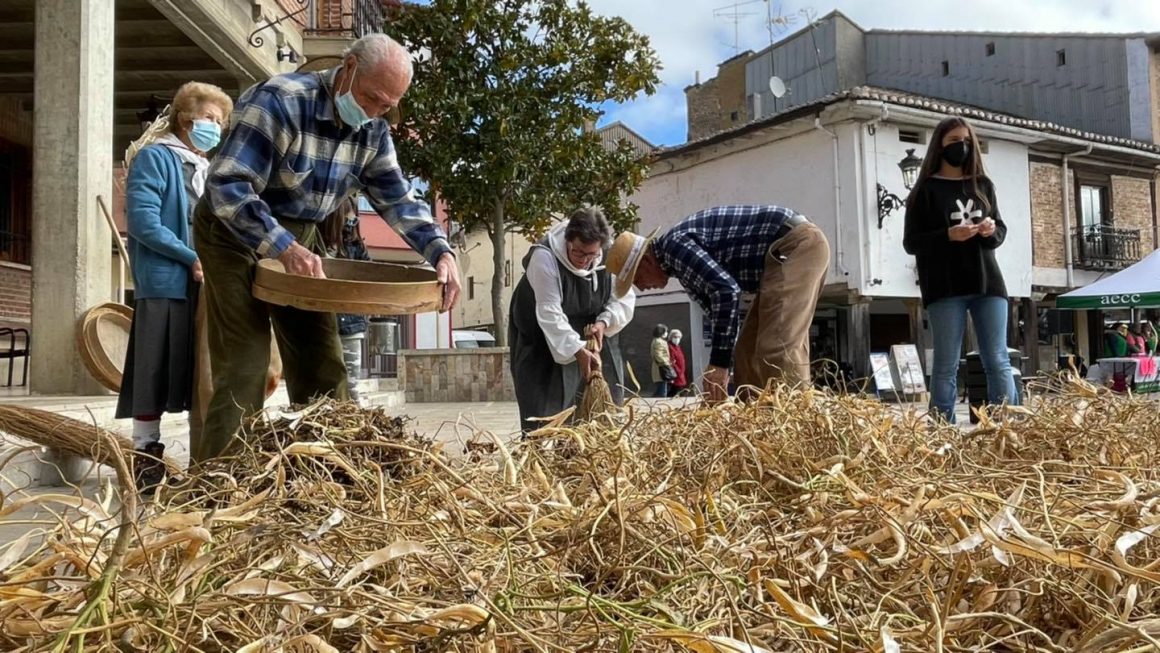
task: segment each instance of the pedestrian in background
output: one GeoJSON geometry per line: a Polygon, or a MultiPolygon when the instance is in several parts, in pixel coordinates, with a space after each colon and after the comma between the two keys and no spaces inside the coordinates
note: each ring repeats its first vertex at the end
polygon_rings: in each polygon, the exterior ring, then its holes
{"type": "Polygon", "coordinates": [[[1142,356],[1147,354],[1147,345],[1146,340],[1143,335],[1141,326],[1137,324],[1129,328],[1126,327],[1127,332],[1126,337],[1128,344],[1128,351],[1129,355],[1138,356],[1142,356]]]}
{"type": "MultiPolygon", "coordinates": [[[[332,258],[360,261],[372,261],[359,228],[358,197],[353,197],[344,203],[324,221],[322,230],[328,253],[332,258]]],[[[360,404],[364,403],[359,395],[357,387],[362,373],[362,352],[368,326],[368,316],[356,314],[337,314],[338,330],[347,372],[347,382],[349,398],[360,404]]]]}
{"type": "Polygon", "coordinates": [[[1160,341],[1155,329],[1151,322],[1147,320],[1140,321],[1140,332],[1145,342],[1147,355],[1156,355],[1157,350],[1157,346],[1160,341]]]}
{"type": "Polygon", "coordinates": [[[668,340],[668,328],[663,324],[658,324],[654,327],[651,348],[652,372],[652,379],[654,383],[654,398],[667,398],[670,384],[675,378],[675,373],[672,366],[668,340]]]}
{"type": "Polygon", "coordinates": [[[930,409],[933,414],[953,424],[958,368],[968,314],[974,324],[987,381],[988,402],[994,405],[1019,402],[1007,348],[1008,294],[994,251],[1003,244],[1007,230],[999,211],[994,185],[985,173],[979,143],[972,126],[960,117],[949,117],[936,126],[914,187],[907,201],[903,244],[905,251],[915,257],[922,300],[926,307],[934,340],[930,409]]]}
{"type": "Polygon", "coordinates": [[[682,332],[677,329],[673,329],[669,332],[668,341],[669,352],[671,364],[674,372],[674,378],[670,383],[669,396],[674,397],[682,393],[688,387],[688,381],[686,373],[686,359],[683,351],[680,346],[682,339],[682,332]]]}
{"type": "Polygon", "coordinates": [[[137,486],[148,493],[162,479],[164,446],[160,441],[160,420],[163,413],[180,413],[191,409],[194,375],[195,312],[203,276],[202,264],[192,246],[191,221],[194,208],[204,191],[209,163],[208,152],[217,146],[233,105],[229,97],[217,86],[190,81],[178,89],[171,106],[165,133],[135,154],[129,166],[125,194],[130,264],[134,282],[134,312],[115,417],[133,419],[132,444],[142,456],[135,466],[137,486]]]}

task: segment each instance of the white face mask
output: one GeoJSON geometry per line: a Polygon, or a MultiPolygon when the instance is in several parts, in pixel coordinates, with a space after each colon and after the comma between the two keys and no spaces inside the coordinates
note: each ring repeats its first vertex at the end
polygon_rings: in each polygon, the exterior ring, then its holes
{"type": "Polygon", "coordinates": [[[672,338],[671,342],[675,345],[679,345],[681,341],[681,337],[675,337],[677,338],[672,338]]]}

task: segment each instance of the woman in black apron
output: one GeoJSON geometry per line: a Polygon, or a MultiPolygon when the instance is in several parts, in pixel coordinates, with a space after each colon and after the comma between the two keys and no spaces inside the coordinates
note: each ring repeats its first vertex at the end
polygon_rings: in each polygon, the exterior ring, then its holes
{"type": "Polygon", "coordinates": [[[632,292],[617,300],[613,292],[614,278],[602,265],[605,252],[611,241],[612,231],[602,212],[595,207],[575,211],[567,222],[554,225],[543,239],[533,247],[523,261],[525,274],[513,293],[509,321],[512,375],[524,434],[539,427],[537,418],[550,417],[578,403],[583,391],[584,381],[595,367],[600,366],[618,404],[623,400],[623,365],[616,336],[632,318],[635,300],[632,292]],[[591,331],[602,343],[599,359],[585,348],[586,338],[591,331]]]}

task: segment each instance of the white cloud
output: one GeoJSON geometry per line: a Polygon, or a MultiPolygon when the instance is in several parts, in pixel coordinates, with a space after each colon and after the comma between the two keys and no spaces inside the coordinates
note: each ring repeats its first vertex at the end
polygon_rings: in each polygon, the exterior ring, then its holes
{"type": "MultiPolygon", "coordinates": [[[[956,0],[823,0],[811,4],[801,0],[773,1],[774,13],[797,20],[774,38],[779,38],[805,26],[798,13],[807,7],[820,17],[838,8],[865,29],[912,29],[962,31],[1160,32],[1160,0],[973,0],[969,4],[956,0]]],[[[587,0],[596,13],[621,16],[650,38],[662,61],[661,77],[663,84],[657,95],[610,109],[604,121],[620,119],[652,139],[664,144],[683,142],[685,134],[684,87],[692,83],[698,69],[703,80],[716,74],[716,64],[733,55],[734,25],[730,18],[714,16],[714,10],[730,2],[725,0],[587,0]]],[[[766,3],[759,1],[739,7],[737,12],[751,14],[740,18],[738,32],[741,49],[761,49],[769,44],[764,23],[766,3]]]]}

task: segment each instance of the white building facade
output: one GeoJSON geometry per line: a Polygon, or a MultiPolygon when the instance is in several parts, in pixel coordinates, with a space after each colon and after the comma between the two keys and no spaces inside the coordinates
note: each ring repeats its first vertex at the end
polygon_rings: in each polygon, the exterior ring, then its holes
{"type": "MultiPolygon", "coordinates": [[[[1010,296],[1015,300],[1043,300],[1047,294],[1037,284],[1036,274],[1054,276],[1055,270],[1035,265],[1033,234],[1045,231],[1032,220],[1032,160],[1085,149],[1093,167],[1115,162],[1152,171],[1160,164],[1160,150],[1154,145],[1095,135],[877,89],[859,87],[767,119],[660,152],[646,182],[631,199],[640,206],[641,233],[662,229],[701,209],[728,204],[772,204],[790,207],[808,216],[825,234],[831,245],[831,267],[815,318],[811,344],[814,357],[847,362],[859,377],[867,374],[869,353],[906,341],[927,349],[914,261],[902,248],[904,208],[896,208],[879,222],[879,187],[904,199],[907,194],[899,164],[911,148],[921,159],[934,126],[950,112],[962,112],[974,124],[983,143],[984,164],[996,187],[999,208],[1008,228],[1007,240],[997,253],[1010,296]]],[[[665,290],[643,294],[631,333],[623,337],[626,357],[639,371],[647,361],[647,333],[657,321],[695,334],[689,340],[690,371],[696,375],[707,363],[707,337],[701,312],[673,279],[665,290]]],[[[1061,235],[1065,227],[1057,217],[1053,225],[1061,235]]],[[[1156,212],[1153,199],[1148,207],[1154,225],[1156,212]]]]}

